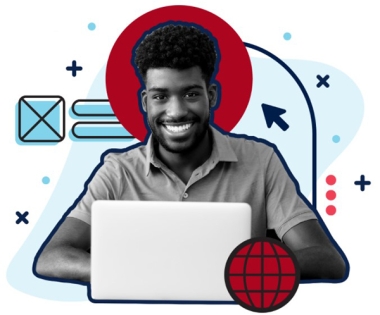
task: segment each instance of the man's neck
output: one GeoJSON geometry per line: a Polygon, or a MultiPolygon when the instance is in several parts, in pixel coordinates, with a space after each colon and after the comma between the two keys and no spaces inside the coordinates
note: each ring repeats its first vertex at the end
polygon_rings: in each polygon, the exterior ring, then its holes
{"type": "Polygon", "coordinates": [[[160,145],[156,148],[156,153],[159,159],[170,169],[186,184],[190,178],[193,171],[201,165],[210,157],[212,150],[212,141],[211,132],[212,131],[208,130],[205,135],[201,142],[192,150],[184,153],[174,153],[170,152],[165,149],[160,145]]]}

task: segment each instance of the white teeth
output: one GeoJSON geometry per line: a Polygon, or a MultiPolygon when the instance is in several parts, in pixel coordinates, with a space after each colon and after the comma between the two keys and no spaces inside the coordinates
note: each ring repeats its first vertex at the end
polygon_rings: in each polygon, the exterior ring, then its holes
{"type": "Polygon", "coordinates": [[[179,126],[165,125],[168,130],[175,133],[181,132],[189,129],[192,125],[190,122],[189,124],[187,124],[179,126]]]}

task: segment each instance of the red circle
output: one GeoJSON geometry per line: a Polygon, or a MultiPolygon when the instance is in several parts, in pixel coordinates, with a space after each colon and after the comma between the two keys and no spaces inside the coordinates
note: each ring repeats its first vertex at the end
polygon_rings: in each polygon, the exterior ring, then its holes
{"type": "Polygon", "coordinates": [[[336,192],[332,190],[328,190],[330,191],[327,191],[326,196],[327,199],[330,200],[334,200],[336,197],[336,192]]]}
{"type": "Polygon", "coordinates": [[[334,215],[336,212],[336,207],[332,205],[330,205],[326,207],[326,213],[329,215],[334,215]]]}
{"type": "Polygon", "coordinates": [[[334,185],[336,182],[336,177],[334,175],[330,175],[326,177],[326,183],[329,185],[334,185]]]}
{"type": "Polygon", "coordinates": [[[181,5],[173,5],[160,8],[150,11],[136,19],[124,30],[116,41],[109,56],[106,71],[106,87],[109,101],[116,116],[122,125],[137,139],[144,140],[147,134],[147,129],[145,123],[145,117],[139,102],[139,92],[141,85],[132,62],[132,53],[135,45],[145,32],[162,23],[166,23],[170,21],[191,23],[199,25],[209,31],[217,41],[221,57],[219,65],[219,70],[215,78],[220,83],[221,89],[219,96],[221,100],[219,107],[214,114],[214,123],[226,131],[232,130],[240,120],[245,111],[249,101],[251,92],[253,79],[251,63],[246,47],[238,35],[229,24],[213,13],[196,7],[181,5]]]}

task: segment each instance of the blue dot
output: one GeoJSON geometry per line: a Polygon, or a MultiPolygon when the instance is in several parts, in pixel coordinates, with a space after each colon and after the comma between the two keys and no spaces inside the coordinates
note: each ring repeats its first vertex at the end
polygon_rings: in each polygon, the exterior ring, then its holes
{"type": "Polygon", "coordinates": [[[93,24],[92,22],[88,24],[88,29],[92,31],[95,30],[96,26],[94,22],[93,24]]]}
{"type": "Polygon", "coordinates": [[[332,137],[332,141],[335,143],[339,143],[340,141],[340,136],[339,135],[335,135],[332,137]]]}
{"type": "Polygon", "coordinates": [[[45,184],[49,184],[50,182],[50,178],[46,176],[42,178],[42,183],[45,184]]]}
{"type": "Polygon", "coordinates": [[[291,34],[289,32],[285,32],[287,33],[284,33],[283,38],[286,40],[290,40],[291,38],[291,34]]]}

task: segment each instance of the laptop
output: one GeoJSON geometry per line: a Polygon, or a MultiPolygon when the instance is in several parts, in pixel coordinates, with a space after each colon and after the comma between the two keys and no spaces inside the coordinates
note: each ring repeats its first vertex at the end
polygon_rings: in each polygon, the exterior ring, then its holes
{"type": "Polygon", "coordinates": [[[91,240],[91,279],[88,298],[95,300],[103,300],[143,302],[189,302],[233,302],[227,290],[224,279],[224,270],[227,259],[235,247],[251,237],[251,209],[249,205],[244,203],[194,202],[135,201],[95,201],[92,207],[91,240]]]}

